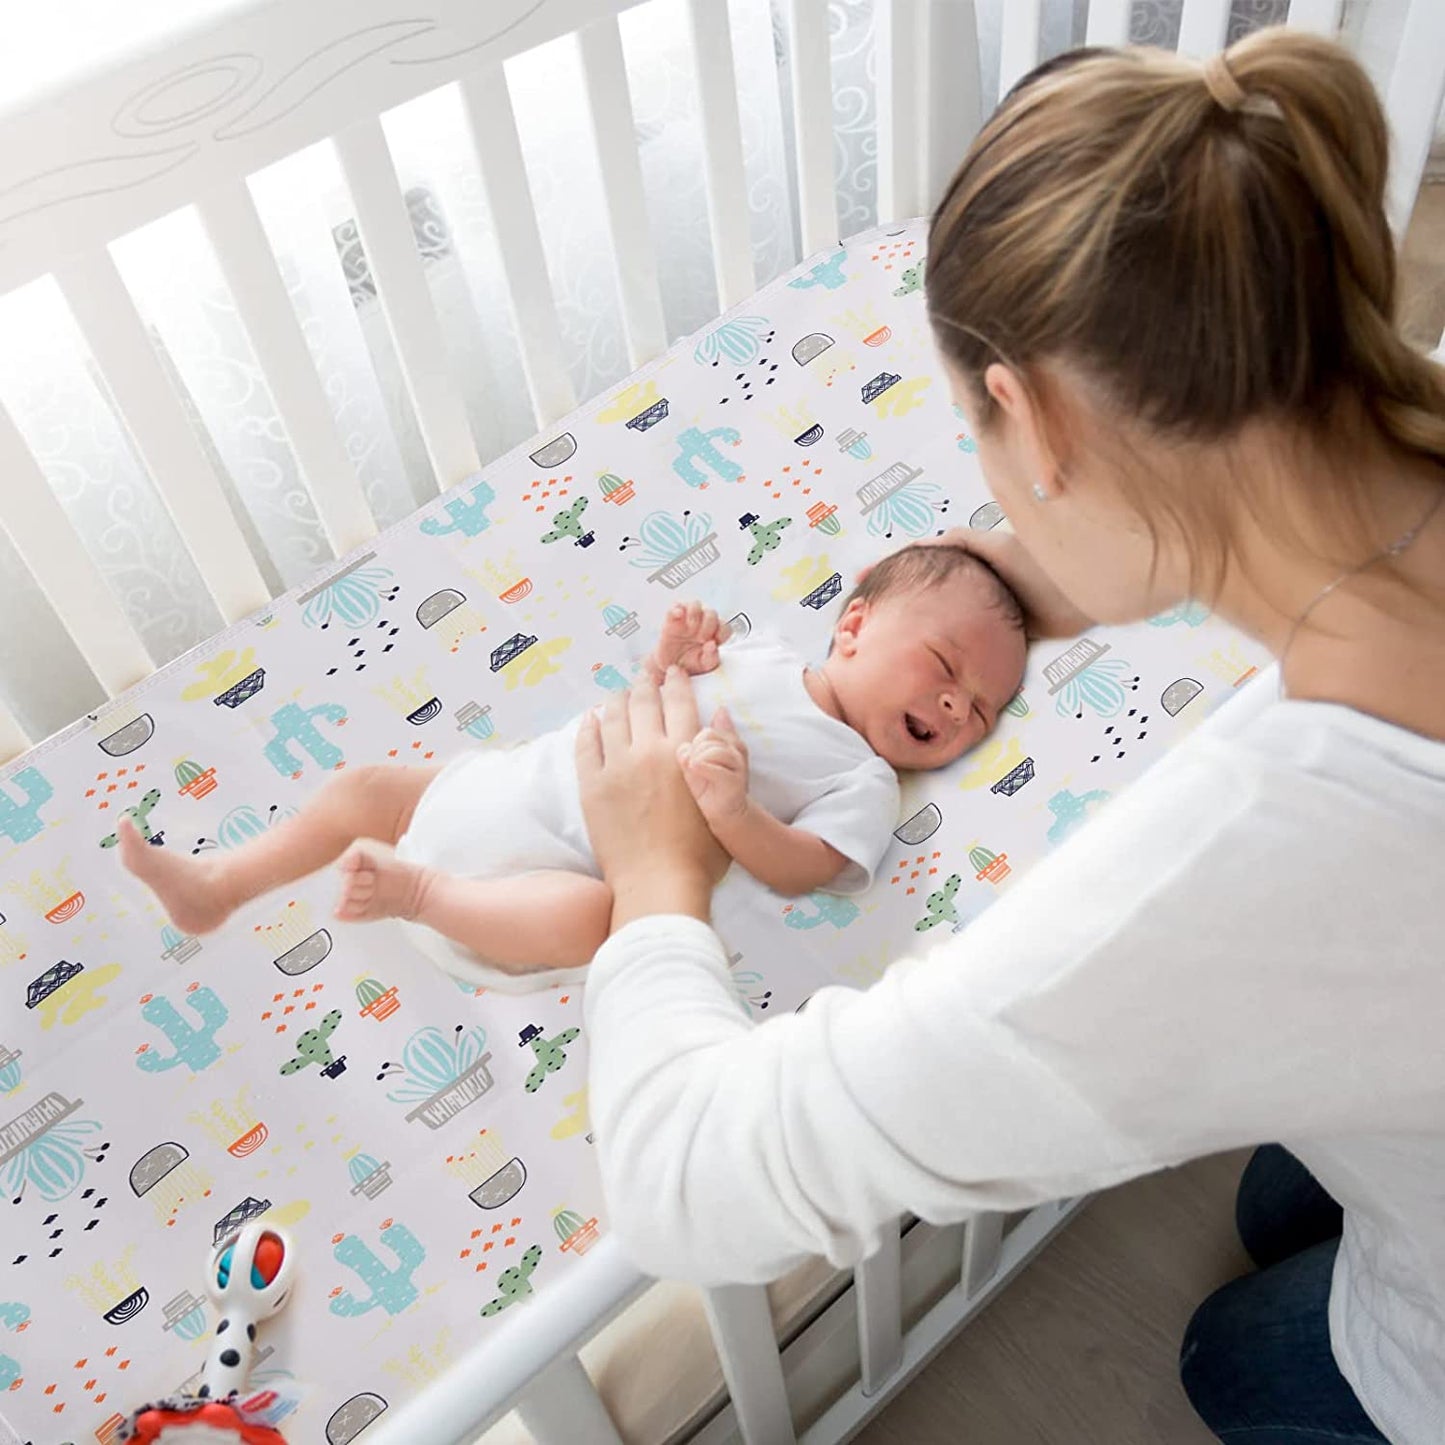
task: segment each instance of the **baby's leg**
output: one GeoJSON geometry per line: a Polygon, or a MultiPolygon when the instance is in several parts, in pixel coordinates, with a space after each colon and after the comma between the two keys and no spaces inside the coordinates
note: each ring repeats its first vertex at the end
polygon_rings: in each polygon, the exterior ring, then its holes
{"type": "Polygon", "coordinates": [[[407,766],[362,766],[336,774],[301,811],[236,849],[203,857],[189,857],[174,849],[150,846],[126,820],[118,830],[120,855],[126,868],[150,887],[176,926],[187,933],[204,933],[219,927],[237,907],[261,894],[308,875],[333,861],[357,838],[375,838],[394,844],[406,830],[419,800],[439,769],[407,766]]]}
{"type": "Polygon", "coordinates": [[[397,858],[389,848],[363,841],[353,846],[342,861],[343,889],[336,916],[343,921],[362,921],[397,916],[432,928],[494,966],[523,972],[586,965],[608,935],[612,903],[611,889],[600,880],[564,871],[545,871],[492,879],[458,877],[397,858]]]}

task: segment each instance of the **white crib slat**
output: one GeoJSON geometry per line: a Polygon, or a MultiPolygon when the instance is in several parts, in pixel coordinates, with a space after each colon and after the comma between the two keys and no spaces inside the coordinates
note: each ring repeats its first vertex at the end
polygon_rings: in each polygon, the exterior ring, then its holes
{"type": "Polygon", "coordinates": [[[705,175],[713,252],[720,311],[741,304],[756,288],[748,221],[746,177],[728,6],[715,0],[688,0],[688,14],[704,151],[705,175]]]}
{"type": "Polygon", "coordinates": [[[1184,0],[1177,51],[1182,55],[1201,59],[1222,49],[1227,35],[1230,11],[1230,0],[1184,0]]]}
{"type": "Polygon", "coordinates": [[[449,368],[445,344],[392,159],[380,121],[372,117],[333,136],[333,143],[355,208],[358,232],[396,350],[403,377],[439,488],[447,490],[481,469],[479,458],[464,407],[449,368]]]}
{"type": "Polygon", "coordinates": [[[790,74],[798,181],[799,220],[803,254],[807,256],[836,245],[839,230],[833,168],[833,145],[831,59],[826,0],[789,0],[790,74]]]}
{"type": "Polygon", "coordinates": [[[1093,46],[1121,46],[1129,43],[1129,31],[1132,0],[1090,0],[1087,19],[1086,44],[1093,46]]]}
{"type": "Polygon", "coordinates": [[[649,225],[624,55],[617,19],[610,15],[576,32],[580,53],[619,286],[623,324],[631,366],[639,367],[666,349],[667,337],[655,256],[649,225]]]}
{"type": "Polygon", "coordinates": [[[1018,80],[1039,64],[1042,0],[1012,0],[1002,14],[999,87],[999,98],[1003,98],[1018,80]]]}
{"type": "Polygon", "coordinates": [[[903,1356],[901,1266],[901,1242],[898,1221],[886,1232],[881,1248],[855,1268],[862,1391],[866,1397],[877,1393],[901,1365],[903,1356]]]}
{"type": "Polygon", "coordinates": [[[1413,210],[1445,92],[1445,6],[1438,0],[1412,0],[1404,22],[1399,48],[1386,94],[1386,108],[1392,136],[1392,161],[1387,194],[1387,213],[1397,236],[1403,233],[1413,210]]]}
{"type": "MultiPolygon", "coordinates": [[[[154,662],[77,536],[56,496],[5,408],[0,410],[0,524],[106,692],[113,697],[148,676],[154,669],[154,662]]],[[[0,754],[6,751],[5,737],[0,737],[0,754]]],[[[0,735],[9,732],[0,719],[0,735]]]]}
{"type": "Polygon", "coordinates": [[[911,217],[920,211],[919,165],[922,148],[920,128],[920,63],[922,14],[917,0],[882,0],[876,8],[878,222],[884,224],[911,217]]]}
{"type": "Polygon", "coordinates": [[[994,1275],[999,1265],[1002,1247],[1004,1215],[997,1213],[982,1213],[971,1217],[965,1224],[961,1281],[965,1298],[972,1298],[994,1275]]]}
{"type": "Polygon", "coordinates": [[[538,426],[546,426],[574,408],[577,399],[564,359],[562,339],[547,265],[504,69],[498,65],[464,77],[460,89],[514,316],[522,363],[538,426]]]}
{"type": "Polygon", "coordinates": [[[13,760],[28,750],[30,746],[30,740],[19,722],[4,703],[0,699],[0,767],[13,760]]]}
{"type": "Polygon", "coordinates": [[[624,1445],[584,1367],[574,1355],[567,1355],[537,1377],[517,1406],[517,1412],[536,1445],[624,1445]]]}
{"type": "Polygon", "coordinates": [[[921,209],[931,212],[939,203],[982,123],[982,109],[977,20],[974,0],[929,0],[926,16],[925,49],[927,72],[927,168],[921,209]]]}
{"type": "Polygon", "coordinates": [[[55,276],[152,479],[224,620],[233,622],[264,606],[271,597],[211,464],[157,356],[144,323],[107,249],[66,264],[55,276]]]}
{"type": "Polygon", "coordinates": [[[704,1305],[742,1439],[746,1445],[792,1445],[796,1438],[765,1287],[729,1284],[704,1290],[704,1305]]]}
{"type": "Polygon", "coordinates": [[[242,179],[204,197],[197,204],[198,213],[289,438],[318,517],[338,558],[376,535],[376,524],[340,435],[248,187],[242,179]]]}
{"type": "Polygon", "coordinates": [[[1334,36],[1338,29],[1343,0],[1291,0],[1287,20],[1289,26],[1308,30],[1329,37],[1334,36]]]}

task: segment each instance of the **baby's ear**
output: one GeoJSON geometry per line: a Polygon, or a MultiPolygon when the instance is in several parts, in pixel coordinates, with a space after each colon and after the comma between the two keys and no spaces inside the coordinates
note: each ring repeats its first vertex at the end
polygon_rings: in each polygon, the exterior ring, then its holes
{"type": "Polygon", "coordinates": [[[868,610],[867,601],[861,598],[854,598],[848,604],[836,623],[834,629],[832,650],[846,657],[851,655],[856,648],[857,640],[865,621],[868,610]]]}

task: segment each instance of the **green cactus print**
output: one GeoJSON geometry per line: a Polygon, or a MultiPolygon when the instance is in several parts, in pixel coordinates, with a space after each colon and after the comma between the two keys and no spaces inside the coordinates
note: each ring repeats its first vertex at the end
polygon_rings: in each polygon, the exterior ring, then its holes
{"type": "Polygon", "coordinates": [[[757,521],[749,523],[749,529],[754,541],[747,558],[749,565],[757,565],[766,552],[776,549],[781,540],[781,533],[791,522],[791,518],[785,517],[766,524],[757,521]]]}
{"type": "Polygon", "coordinates": [[[524,1088],[527,1093],[534,1093],[541,1086],[548,1074],[558,1071],[565,1065],[567,1058],[564,1048],[579,1036],[580,1030],[575,1027],[566,1028],[550,1039],[542,1037],[541,1031],[530,1025],[524,1032],[522,1042],[532,1047],[537,1062],[525,1078],[524,1088]]]}
{"type": "Polygon", "coordinates": [[[541,1246],[533,1245],[526,1250],[517,1265],[505,1269],[497,1279],[498,1297],[479,1308],[480,1316],[488,1317],[498,1313],[534,1292],[529,1279],[544,1255],[541,1246]]]}
{"type": "Polygon", "coordinates": [[[926,916],[915,924],[915,931],[923,932],[944,923],[949,923],[957,927],[961,922],[954,905],[954,900],[962,881],[960,874],[952,874],[944,882],[942,888],[929,894],[925,901],[926,916]]]}
{"type": "Polygon", "coordinates": [[[293,1074],[314,1063],[324,1070],[334,1067],[336,1061],[327,1042],[343,1017],[340,1009],[329,1011],[323,1018],[318,1027],[303,1032],[296,1041],[295,1047],[297,1056],[283,1063],[278,1071],[283,1075],[293,1074]]]}
{"type": "Polygon", "coordinates": [[[923,265],[920,263],[905,269],[901,274],[902,284],[892,292],[893,296],[902,297],[912,294],[922,289],[923,283],[923,265]]]}
{"type": "Polygon", "coordinates": [[[580,542],[584,536],[581,524],[581,518],[589,503],[588,498],[584,496],[579,498],[569,507],[553,515],[553,529],[542,536],[541,541],[545,544],[554,543],[568,537],[580,542]]]}
{"type": "MultiPolygon", "coordinates": [[[[120,817],[133,819],[143,838],[148,842],[161,837],[160,833],[153,830],[149,822],[149,815],[161,799],[161,791],[153,788],[143,795],[138,804],[122,811],[120,817]]],[[[118,846],[118,832],[113,832],[101,840],[100,847],[106,849],[118,846]]]]}

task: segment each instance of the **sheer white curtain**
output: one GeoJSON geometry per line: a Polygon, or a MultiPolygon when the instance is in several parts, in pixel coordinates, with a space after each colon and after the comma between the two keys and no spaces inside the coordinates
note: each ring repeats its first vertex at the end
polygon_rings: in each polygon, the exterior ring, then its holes
{"type": "MultiPolygon", "coordinates": [[[[168,660],[215,631],[220,621],[97,380],[49,282],[0,300],[0,395],[45,466],[51,482],[154,656],[168,660]]],[[[115,252],[188,403],[204,424],[254,553],[275,589],[296,585],[331,554],[293,462],[278,416],[193,215],[183,211],[121,241],[115,252]]],[[[432,478],[379,312],[343,185],[328,147],[317,146],[254,178],[254,191],[352,458],[380,523],[398,522],[427,494],[432,478]]],[[[447,88],[389,114],[385,123],[483,460],[521,443],[533,429],[488,215],[462,134],[455,91],[447,88]]],[[[627,371],[597,177],[585,143],[582,90],[572,48],[564,41],[517,58],[507,67],[577,394],[594,396],[627,371]]],[[[680,0],[652,0],[621,18],[667,322],[674,337],[703,325],[716,311],[696,113],[680,0]]],[[[759,285],[800,260],[792,199],[786,27],[780,0],[729,0],[742,104],[751,233],[759,285]]],[[[46,733],[96,705],[101,696],[0,532],[0,587],[10,614],[0,633],[0,676],[22,680],[5,699],[34,736],[46,733]]],[[[839,227],[844,238],[876,223],[874,0],[830,0],[839,227]]],[[[1392,57],[1404,0],[1351,0],[1345,28],[1381,73],[1392,57]]],[[[1044,0],[1043,44],[1051,55],[1083,40],[1086,0],[1044,0]]],[[[1135,0],[1131,37],[1173,46],[1181,0],[1135,0]]],[[[978,0],[983,75],[996,74],[1003,0],[978,0]]],[[[1287,0],[1235,0],[1232,34],[1283,18],[1287,0]]]]}

